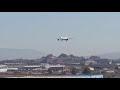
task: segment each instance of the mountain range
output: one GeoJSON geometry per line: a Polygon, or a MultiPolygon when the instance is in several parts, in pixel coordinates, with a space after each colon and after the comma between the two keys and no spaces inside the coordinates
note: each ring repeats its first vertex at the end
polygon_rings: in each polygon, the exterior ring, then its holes
{"type": "MultiPolygon", "coordinates": [[[[42,61],[46,60],[44,56],[48,55],[44,53],[36,50],[30,49],[16,49],[4,48],[0,48],[0,60],[5,60],[20,59],[40,59],[40,58],[44,60],[42,61]]],[[[95,56],[99,56],[101,58],[116,59],[120,59],[120,52],[115,52],[111,53],[106,53],[98,55],[93,55],[95,56]]],[[[61,54],[59,57],[59,58],[66,57],[66,59],[70,59],[71,57],[71,61],[73,58],[79,61],[78,57],[74,57],[74,55],[70,55],[68,58],[65,54],[61,54]]],[[[52,59],[55,59],[54,61],[58,61],[60,60],[56,60],[56,58],[56,57],[51,54],[46,57],[47,58],[52,57],[52,59]]],[[[90,56],[87,56],[88,59],[90,56]]],[[[86,59],[86,56],[82,56],[85,57],[86,59]]]]}
{"type": "Polygon", "coordinates": [[[112,59],[120,59],[120,52],[112,52],[110,53],[106,53],[99,55],[101,58],[105,58],[112,59]]]}
{"type": "Polygon", "coordinates": [[[97,54],[88,56],[82,56],[85,58],[89,58],[91,56],[99,56],[101,58],[114,59],[112,60],[116,59],[120,59],[120,52],[112,52],[108,53],[99,54],[95,55],[97,54]]]}
{"type": "Polygon", "coordinates": [[[0,48],[0,60],[5,60],[18,59],[22,58],[23,59],[36,59],[40,58],[45,55],[47,55],[39,51],[31,49],[14,49],[4,48],[0,48]]]}

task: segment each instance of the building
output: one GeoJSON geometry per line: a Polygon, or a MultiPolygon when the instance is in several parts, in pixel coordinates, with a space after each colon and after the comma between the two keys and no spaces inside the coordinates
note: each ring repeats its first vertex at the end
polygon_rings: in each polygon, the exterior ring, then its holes
{"type": "Polygon", "coordinates": [[[18,70],[33,70],[37,68],[41,68],[41,66],[39,65],[26,65],[28,66],[24,66],[18,67],[18,70]]]}
{"type": "Polygon", "coordinates": [[[93,60],[89,59],[90,60],[85,61],[85,65],[93,64],[97,64],[97,62],[93,60]]]}
{"type": "Polygon", "coordinates": [[[79,75],[74,75],[76,76],[72,75],[73,76],[69,75],[63,76],[59,75],[61,76],[43,76],[38,78],[104,78],[103,75],[81,75],[83,76],[79,75]]]}
{"type": "Polygon", "coordinates": [[[90,70],[93,71],[94,71],[94,68],[93,67],[89,67],[90,70]]]}
{"type": "Polygon", "coordinates": [[[8,65],[0,65],[0,72],[7,72],[8,67],[6,66],[8,65]]]}
{"type": "Polygon", "coordinates": [[[57,67],[65,67],[65,65],[55,64],[42,63],[41,62],[41,66],[46,68],[57,67]]]}
{"type": "Polygon", "coordinates": [[[18,71],[18,68],[8,68],[7,71],[18,71]]]}
{"type": "Polygon", "coordinates": [[[80,78],[103,78],[103,75],[86,75],[84,76],[80,76],[80,78]]]}

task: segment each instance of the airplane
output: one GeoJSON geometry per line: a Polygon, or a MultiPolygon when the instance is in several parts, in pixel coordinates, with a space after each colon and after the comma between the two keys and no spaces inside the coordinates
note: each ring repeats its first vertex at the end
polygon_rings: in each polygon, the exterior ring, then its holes
{"type": "Polygon", "coordinates": [[[59,40],[64,41],[69,41],[67,40],[72,39],[74,38],[64,37],[60,37],[56,39],[59,41],[59,40]]]}

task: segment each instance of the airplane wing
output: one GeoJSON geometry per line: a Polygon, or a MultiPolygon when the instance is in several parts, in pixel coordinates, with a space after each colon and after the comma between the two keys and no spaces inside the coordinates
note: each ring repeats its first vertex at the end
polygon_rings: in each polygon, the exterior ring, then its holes
{"type": "Polygon", "coordinates": [[[71,39],[75,39],[73,38],[68,38],[71,39]]]}

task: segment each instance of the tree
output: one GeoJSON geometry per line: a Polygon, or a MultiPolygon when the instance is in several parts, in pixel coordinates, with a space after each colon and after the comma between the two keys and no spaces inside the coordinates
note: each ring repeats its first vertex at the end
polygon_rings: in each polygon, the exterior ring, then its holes
{"type": "Polygon", "coordinates": [[[48,69],[48,74],[52,75],[50,74],[52,74],[52,70],[48,69]]]}
{"type": "Polygon", "coordinates": [[[91,74],[91,72],[89,68],[87,67],[85,67],[82,73],[85,74],[91,74]]]}
{"type": "Polygon", "coordinates": [[[76,68],[72,68],[71,70],[71,74],[74,75],[76,75],[77,71],[76,73],[76,68]]]}
{"type": "Polygon", "coordinates": [[[62,75],[65,75],[67,73],[64,71],[62,71],[62,75]]]}
{"type": "Polygon", "coordinates": [[[101,58],[98,56],[91,56],[89,59],[97,60],[101,58]]]}

